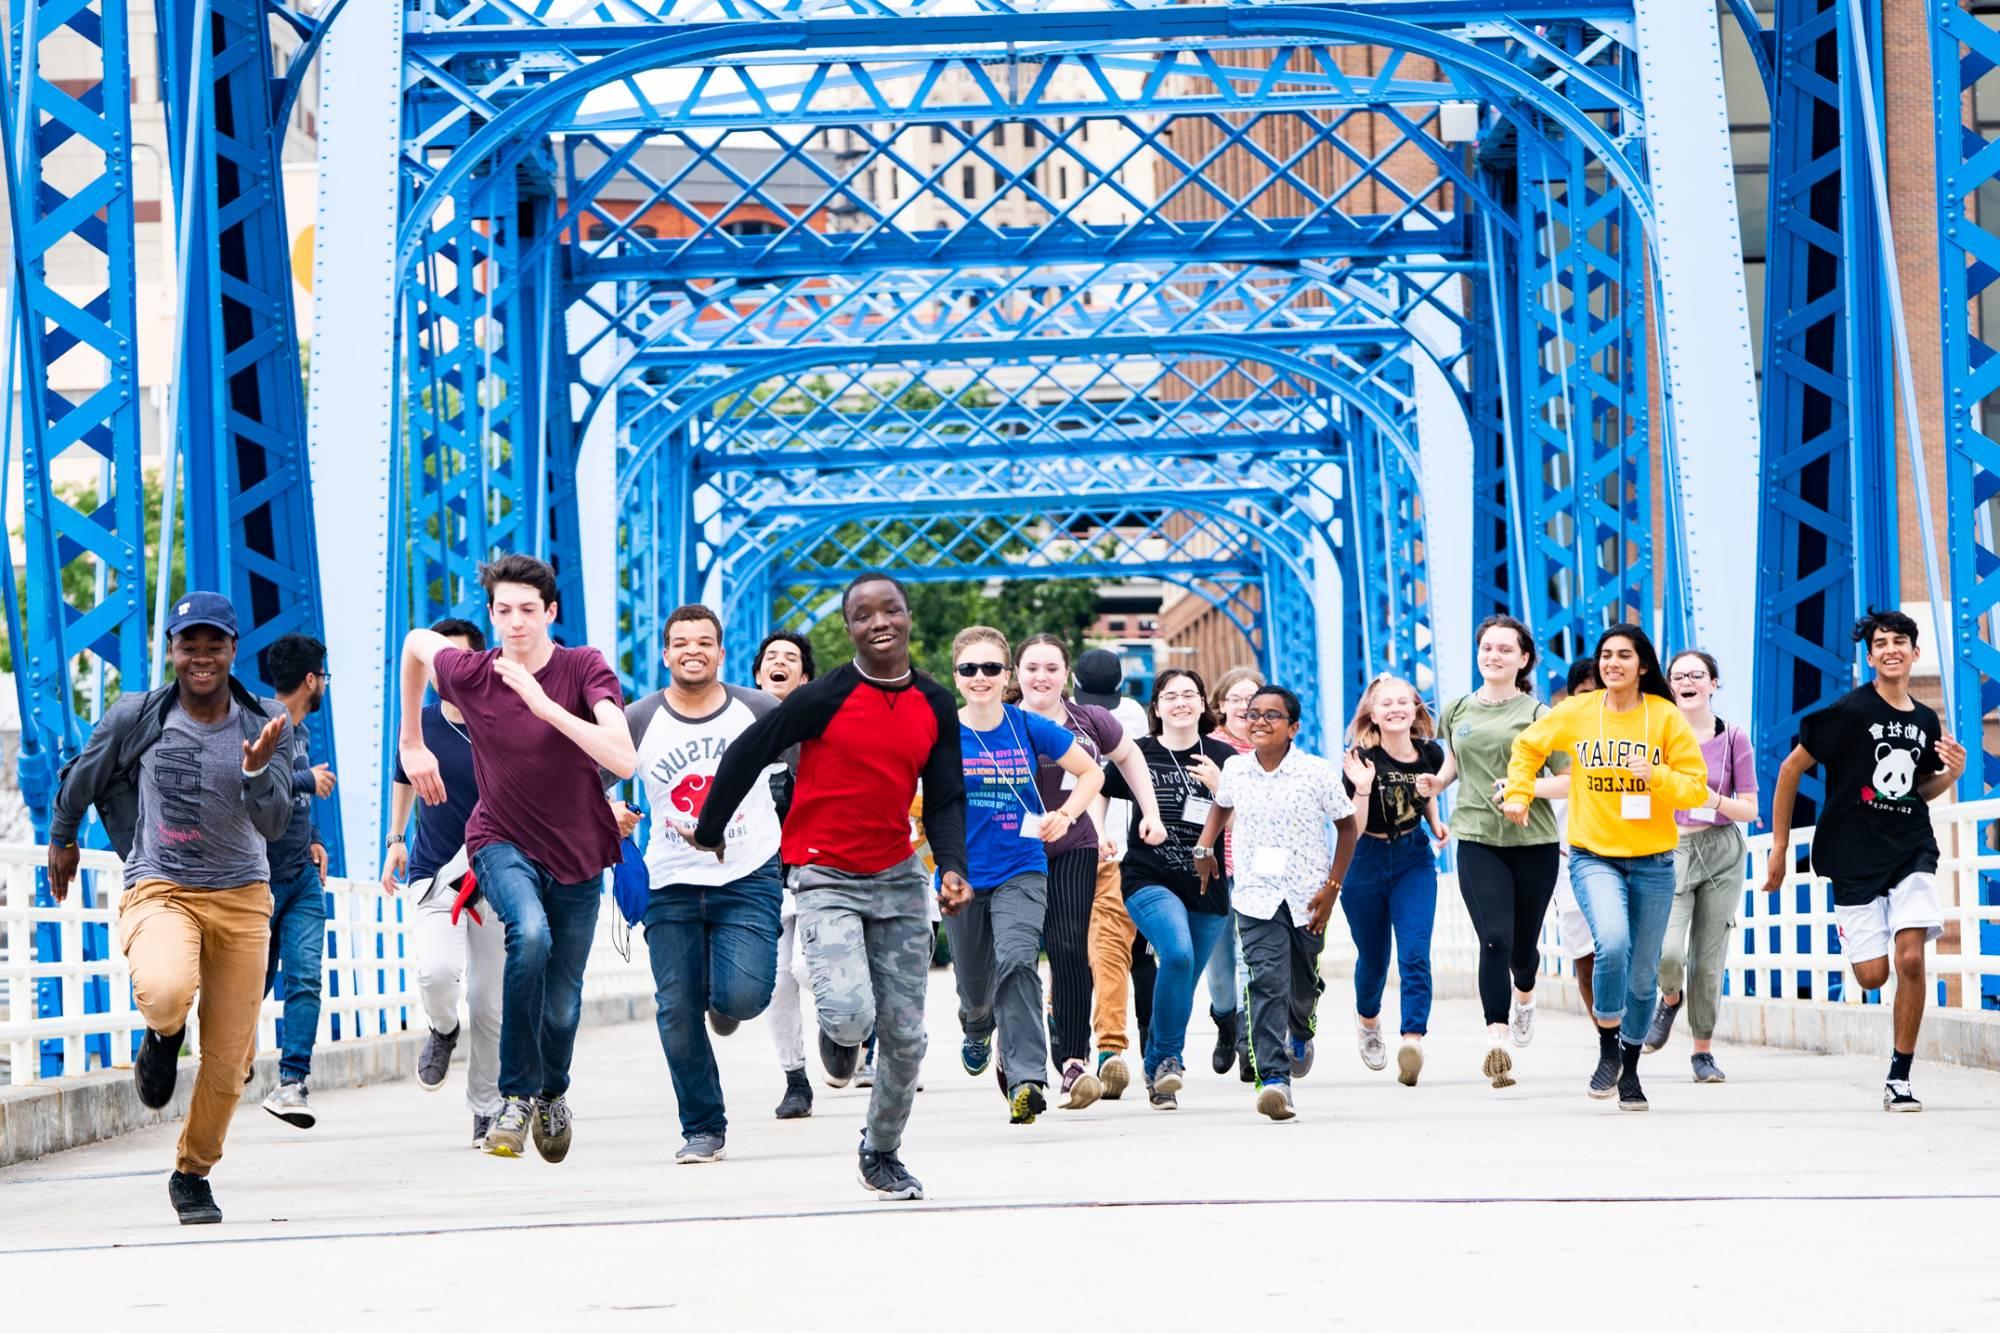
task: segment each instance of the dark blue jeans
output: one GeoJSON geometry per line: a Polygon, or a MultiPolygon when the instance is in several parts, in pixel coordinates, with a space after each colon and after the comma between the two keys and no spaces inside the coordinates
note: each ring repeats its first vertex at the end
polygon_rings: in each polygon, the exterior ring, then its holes
{"type": "Polygon", "coordinates": [[[499,1091],[503,1096],[556,1098],[566,1093],[576,1032],[580,1021],[582,981],[593,938],[601,894],[601,877],[564,885],[511,844],[495,843],[482,848],[471,857],[481,893],[505,927],[499,1091]]]}
{"type": "Polygon", "coordinates": [[[1124,897],[1128,915],[1151,946],[1158,960],[1151,1014],[1143,1050],[1143,1067],[1149,1081],[1166,1058],[1182,1060],[1198,974],[1217,951],[1217,942],[1229,925],[1228,915],[1190,912],[1179,897],[1164,886],[1147,885],[1124,897]]]}
{"type": "Polygon", "coordinates": [[[316,867],[308,861],[301,871],[270,883],[273,902],[268,962],[264,992],[269,995],[282,965],[284,1010],[279,1033],[281,1051],[280,1082],[303,1082],[308,1078],[320,1015],[326,930],[325,893],[316,867]]]}
{"type": "Polygon", "coordinates": [[[1364,836],[1357,840],[1354,857],[1338,897],[1358,952],[1354,976],[1357,1014],[1367,1020],[1379,1016],[1388,973],[1392,936],[1400,979],[1400,1033],[1425,1035],[1432,1001],[1430,947],[1436,912],[1436,866],[1430,842],[1420,829],[1393,840],[1364,836]]]}
{"type": "Polygon", "coordinates": [[[725,1134],[727,1125],[722,1090],[705,1019],[710,1008],[729,1018],[748,1020],[764,1012],[774,992],[783,889],[780,864],[776,858],[738,880],[719,886],[673,884],[653,889],[642,921],[656,987],[657,1026],[675,1092],[683,1135],[725,1134]]]}

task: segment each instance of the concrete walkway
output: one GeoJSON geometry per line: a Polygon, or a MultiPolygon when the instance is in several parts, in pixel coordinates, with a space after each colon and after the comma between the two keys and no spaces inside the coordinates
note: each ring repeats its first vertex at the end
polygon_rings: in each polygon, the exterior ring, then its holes
{"type": "Polygon", "coordinates": [[[717,1044],[734,1117],[726,1163],[677,1168],[672,1094],[654,1031],[640,1024],[584,1032],[576,1069],[577,1144],[561,1167],[471,1152],[458,1072],[438,1096],[404,1083],[316,1096],[322,1125],[304,1134],[246,1108],[215,1176],[223,1226],[180,1229],[164,1197],[174,1132],[158,1128],[0,1172],[0,1323],[6,1327],[239,1328],[427,1327],[838,1328],[962,1328],[1118,1326],[1657,1328],[1726,1320],[1776,1328],[2000,1327],[2000,1075],[1919,1065],[1923,1115],[1887,1116],[1878,1109],[1883,1060],[1721,1049],[1727,1086],[1689,1083],[1685,1033],[1648,1067],[1652,1112],[1626,1115],[1582,1095],[1595,1046],[1581,1018],[1551,1010],[1517,1064],[1518,1087],[1496,1093],[1477,1074],[1484,1038],[1470,1001],[1441,1002],[1420,1087],[1366,1071],[1353,1053],[1344,982],[1329,992],[1318,1068],[1297,1087],[1301,1121],[1278,1127],[1256,1117],[1243,1084],[1208,1073],[1206,1014],[1190,1044],[1195,1072],[1177,1113],[1154,1112],[1138,1097],[1011,1128],[992,1080],[962,1074],[948,975],[935,974],[928,1074],[903,1155],[929,1191],[925,1204],[874,1203],[854,1181],[854,1153],[865,1090],[819,1091],[811,1120],[779,1123],[770,1114],[783,1086],[761,1021],[717,1044]]]}

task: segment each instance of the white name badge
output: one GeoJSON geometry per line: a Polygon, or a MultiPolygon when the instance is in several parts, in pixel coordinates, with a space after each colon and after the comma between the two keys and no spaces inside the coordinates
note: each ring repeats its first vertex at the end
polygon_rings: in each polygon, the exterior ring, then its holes
{"type": "Polygon", "coordinates": [[[1251,865],[1252,872],[1260,876],[1275,876],[1283,874],[1289,862],[1289,849],[1281,847],[1259,847],[1254,850],[1251,865]]]}
{"type": "Polygon", "coordinates": [[[1204,824],[1212,809],[1212,802],[1206,798],[1196,797],[1188,797],[1184,802],[1181,815],[1181,822],[1197,825],[1204,824]]]}
{"type": "Polygon", "coordinates": [[[1041,837],[1044,816],[1037,813],[1027,813],[1023,815],[1019,831],[1019,835],[1024,838],[1039,841],[1041,837]]]}
{"type": "Polygon", "coordinates": [[[1060,789],[1066,791],[1074,790],[1078,781],[1078,774],[1065,770],[1061,779],[1060,789]]]}
{"type": "Polygon", "coordinates": [[[1719,811],[1704,807],[1698,807],[1684,812],[1689,819],[1698,822],[1714,824],[1720,822],[1722,817],[1719,811]]]}
{"type": "Polygon", "coordinates": [[[1621,796],[1621,817],[1628,820],[1647,820],[1651,818],[1650,793],[1626,793],[1621,796]]]}

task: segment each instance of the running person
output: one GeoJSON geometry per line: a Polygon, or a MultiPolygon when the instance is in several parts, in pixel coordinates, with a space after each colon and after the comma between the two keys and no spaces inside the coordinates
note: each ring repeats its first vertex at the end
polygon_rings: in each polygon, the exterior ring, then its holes
{"type": "Polygon", "coordinates": [[[199,993],[201,1061],[167,1192],[181,1224],[219,1223],[223,1217],[208,1182],[252,1064],[269,945],[272,898],[268,883],[268,842],[283,835],[292,815],[291,724],[282,704],[255,696],[230,674],[238,648],[234,608],[221,594],[196,591],[175,602],[166,625],[175,680],[153,691],[125,693],[108,709],[62,777],[51,819],[46,867],[56,903],[64,902],[79,865],[77,833],[94,804],[125,869],[117,916],[135,1004],[147,1030],[134,1060],[133,1076],[140,1103],[156,1110],[172,1100],[187,1017],[199,993]]]}
{"type": "MultiPolygon", "coordinates": [[[[1558,922],[1558,945],[1571,967],[1571,974],[1588,1020],[1595,1026],[1591,1013],[1594,1001],[1592,984],[1595,948],[1589,925],[1577,900],[1570,878],[1568,866],[1569,849],[1567,835],[1567,777],[1562,779],[1562,795],[1549,797],[1554,814],[1561,860],[1556,879],[1553,902],[1558,922]]],[[[1569,698],[1599,689],[1594,660],[1586,657],[1570,663],[1562,698],[1569,698]]]]}
{"type": "MultiPolygon", "coordinates": [[[[1203,734],[1212,724],[1200,677],[1189,669],[1169,668],[1156,675],[1151,708],[1151,732],[1136,742],[1164,817],[1168,838],[1158,846],[1130,845],[1120,865],[1123,905],[1158,957],[1150,1024],[1141,1049],[1150,1104],[1157,1109],[1178,1109],[1177,1095],[1185,1083],[1184,1048],[1197,977],[1229,923],[1228,885],[1217,879],[1204,886],[1196,871],[1194,849],[1220,783],[1221,765],[1234,756],[1232,748],[1203,734]]],[[[1119,797],[1129,791],[1121,769],[1107,775],[1107,790],[1119,797]]]]}
{"type": "MultiPolygon", "coordinates": [[[[787,1087],[774,1113],[779,1120],[810,1117],[814,1096],[806,1070],[802,1002],[811,985],[804,954],[796,945],[797,900],[787,877],[783,889],[774,993],[768,1010],[773,1041],[787,1087]]],[[[817,675],[812,645],[802,634],[778,630],[765,637],[754,657],[753,678],[758,688],[780,702],[817,675]]],[[[790,808],[797,767],[797,751],[787,750],[782,768],[772,770],[770,782],[774,803],[781,825],[790,808]]]]}
{"type": "Polygon", "coordinates": [[[1616,1093],[1621,1111],[1649,1109],[1638,1075],[1639,1056],[1655,1005],[1660,951],[1674,896],[1675,809],[1712,808],[1720,798],[1708,788],[1699,742],[1671,698],[1654,647],[1640,628],[1622,623],[1603,632],[1595,654],[1602,691],[1567,700],[1530,725],[1515,739],[1502,810],[1517,828],[1530,824],[1538,774],[1551,754],[1565,751],[1570,757],[1569,827],[1571,876],[1596,943],[1594,1014],[1599,1030],[1599,1061],[1589,1083],[1589,1095],[1602,1100],[1616,1093]]]}
{"type": "MultiPolygon", "coordinates": [[[[464,715],[452,704],[439,701],[425,704],[420,722],[426,746],[437,760],[446,800],[421,805],[413,836],[408,826],[417,798],[398,757],[394,771],[382,888],[393,896],[406,881],[411,892],[419,993],[429,1029],[418,1058],[416,1078],[425,1092],[442,1089],[457,1045],[467,1033],[466,1105],[472,1115],[472,1146],[479,1150],[500,1108],[499,1073],[505,951],[504,928],[493,912],[457,907],[457,893],[469,867],[464,851],[466,825],[479,798],[472,749],[464,715]],[[468,1015],[460,1022],[461,996],[468,1015]]],[[[446,617],[430,627],[456,647],[479,654],[487,647],[483,632],[468,620],[446,617]]]]}
{"type": "MultiPolygon", "coordinates": [[[[1128,1000],[1134,984],[1136,929],[1126,911],[1122,895],[1120,864],[1129,846],[1134,802],[1099,796],[1090,813],[1099,835],[1099,853],[1086,949],[1093,982],[1092,1020],[1096,1049],[1096,1073],[1106,1100],[1118,1100],[1131,1080],[1123,1056],[1128,1044],[1128,1000]]],[[[1105,649],[1092,649],[1078,656],[1075,669],[1075,702],[1095,705],[1109,711],[1127,736],[1142,736],[1148,728],[1146,710],[1122,690],[1123,674],[1117,654],[1105,649]]]]}
{"type": "Polygon", "coordinates": [[[721,683],[723,631],[718,614],[703,605],[683,605],[669,614],[663,636],[669,685],[626,706],[625,715],[653,823],[645,856],[650,887],[643,926],[656,989],[656,1022],[674,1090],[684,1143],[674,1156],[677,1164],[714,1163],[726,1155],[727,1116],[705,1015],[722,1036],[763,1011],[773,995],[781,922],[780,824],[770,783],[754,783],[726,825],[720,856],[696,848],[687,840],[728,749],[754,722],[779,707],[770,695],[721,683]]]}
{"type": "MultiPolygon", "coordinates": [[[[1562,777],[1538,779],[1524,824],[1517,827],[1502,816],[1501,796],[1518,736],[1549,710],[1530,693],[1539,654],[1525,625],[1511,617],[1496,614],[1480,624],[1475,637],[1481,686],[1444,707],[1439,730],[1449,751],[1437,777],[1417,780],[1418,793],[1433,796],[1461,778],[1466,782],[1449,816],[1450,834],[1457,839],[1458,885],[1481,945],[1477,984],[1489,1038],[1481,1072],[1496,1089],[1514,1084],[1508,1041],[1523,1047],[1533,1039],[1540,933],[1561,864],[1557,825],[1549,800],[1566,789],[1562,777]]],[[[1569,761],[1557,754],[1550,764],[1558,772],[1569,761]]]]}
{"type": "Polygon", "coordinates": [[[1676,851],[1676,890],[1659,969],[1660,1001],[1643,1047],[1649,1055],[1666,1045],[1679,1012],[1686,1004],[1694,1045],[1691,1061],[1694,1081],[1708,1084],[1726,1081],[1711,1051],[1730,934],[1743,893],[1743,867],[1748,848],[1742,824],[1757,818],[1756,778],[1750,738],[1744,730],[1714,716],[1709,702],[1721,683],[1717,660],[1701,650],[1683,650],[1668,661],[1668,682],[1676,702],[1701,745],[1710,788],[1723,796],[1716,808],[1676,812],[1681,838],[1676,851]]]}
{"type": "Polygon", "coordinates": [[[1911,696],[1908,681],[1920,655],[1917,624],[1899,611],[1870,611],[1853,629],[1854,641],[1863,644],[1874,679],[1802,720],[1798,742],[1781,767],[1772,807],[1772,847],[1764,888],[1776,893],[1791,867],[1790,836],[1799,778],[1817,763],[1826,765],[1825,797],[1810,849],[1812,870],[1831,882],[1843,949],[1857,981],[1865,990],[1883,987],[1893,969],[1898,981],[1894,1003],[1892,1056],[1882,1099],[1885,1111],[1921,1111],[1909,1079],[1926,999],[1925,945],[1942,935],[1942,914],[1934,878],[1940,854],[1926,804],[1945,794],[1964,771],[1967,753],[1943,728],[1935,712],[1911,696]]]}
{"type": "MultiPolygon", "coordinates": [[[[1242,1082],[1255,1081],[1248,1053],[1248,1031],[1239,1021],[1239,1000],[1244,984],[1235,930],[1224,930],[1205,966],[1205,980],[1210,1002],[1211,1017],[1216,1027],[1216,1041],[1212,1054],[1212,1068],[1216,1074],[1226,1074],[1236,1065],[1242,1082]]],[[[1249,739],[1247,715],[1251,701],[1265,682],[1263,676],[1252,667],[1236,667],[1224,672],[1215,685],[1209,702],[1217,724],[1209,734],[1241,755],[1254,749],[1249,739]]],[[[1221,867],[1226,876],[1234,876],[1233,835],[1225,833],[1221,847],[1221,867]]]]}
{"type": "Polygon", "coordinates": [[[519,1157],[529,1136],[546,1162],[563,1161],[573,1138],[572,1114],[566,1099],[585,970],[600,904],[603,871],[621,860],[618,830],[603,794],[599,769],[629,779],[636,764],[617,679],[597,649],[558,647],[548,634],[558,610],[554,570],[534,557],[507,553],[478,570],[501,647],[474,653],[429,629],[411,630],[402,649],[400,751],[402,767],[419,797],[434,805],[448,800],[438,761],[423,739],[421,707],[426,679],[465,716],[480,797],[467,823],[466,844],[479,891],[506,929],[499,1086],[503,1101],[483,1145],[491,1156],[519,1157]]]}
{"type": "Polygon", "coordinates": [[[1245,968],[1249,1054],[1258,1084],[1257,1111],[1279,1122],[1295,1118],[1290,1082],[1297,1066],[1311,1067],[1316,1003],[1323,987],[1318,968],[1324,931],[1355,848],[1359,820],[1332,763],[1296,748],[1301,706],[1295,694],[1277,686],[1260,688],[1247,714],[1254,751],[1229,758],[1193,856],[1204,888],[1216,870],[1215,844],[1227,823],[1235,827],[1239,856],[1232,896],[1233,919],[1245,968]],[[1336,846],[1328,856],[1327,823],[1336,826],[1336,846]]]}
{"type": "Polygon", "coordinates": [[[962,1062],[969,1075],[984,1073],[996,1028],[1001,1052],[997,1071],[1013,1124],[1031,1124],[1046,1106],[1048,1050],[1039,963],[1049,884],[1046,847],[1059,841],[1085,814],[1103,786],[1103,772],[1066,728],[1004,702],[1011,650],[1003,634],[986,626],[962,629],[953,642],[954,673],[965,705],[957,712],[966,807],[966,846],[973,901],[947,921],[964,1038],[962,1062]],[[1075,780],[1060,805],[1048,806],[1035,778],[1045,762],[1055,762],[1075,780]]]}
{"type": "Polygon", "coordinates": [[[858,575],[842,593],[842,615],[855,651],[854,660],[801,688],[729,746],[691,840],[700,848],[720,848],[727,822],[770,766],[797,744],[800,764],[781,846],[798,904],[798,936],[809,962],[821,1034],[821,1057],[830,1074],[850,1076],[871,1030],[878,1036],[878,1067],[859,1153],[860,1181],[882,1199],[918,1199],[924,1190],[898,1157],[925,1050],[924,1005],[934,938],[928,911],[930,874],[911,846],[908,812],[922,780],[927,834],[941,873],[940,906],[950,916],[968,902],[958,719],[948,692],[910,665],[908,600],[901,584],[884,573],[858,575]]]}
{"type": "Polygon", "coordinates": [[[1400,982],[1398,1081],[1414,1087],[1423,1065],[1422,1040],[1427,1032],[1431,1003],[1430,944],[1436,913],[1436,862],[1430,836],[1446,837],[1432,798],[1418,794],[1418,779],[1438,774],[1446,758],[1430,714],[1413,685],[1397,676],[1381,675],[1367,686],[1351,722],[1343,765],[1345,790],[1362,805],[1362,834],[1339,899],[1358,953],[1354,974],[1358,1038],[1364,1063],[1373,1070],[1384,1067],[1380,1012],[1388,973],[1392,933],[1400,982]]]}
{"type": "MultiPolygon", "coordinates": [[[[1088,939],[1102,851],[1096,827],[1087,813],[1047,844],[1049,884],[1045,940],[1051,975],[1052,1031],[1066,1109],[1083,1109],[1099,1099],[1105,1087],[1090,1067],[1093,1041],[1092,988],[1088,939]]],[[[1071,665],[1067,647],[1054,636],[1039,634],[1026,639],[1016,651],[1017,699],[1028,712],[1070,730],[1095,764],[1116,763],[1140,811],[1139,837],[1147,845],[1157,845],[1165,838],[1156,799],[1135,745],[1108,710],[1070,700],[1071,665]]],[[[1051,810],[1064,802],[1075,781],[1059,765],[1044,763],[1037,774],[1042,799],[1051,810]]]]}

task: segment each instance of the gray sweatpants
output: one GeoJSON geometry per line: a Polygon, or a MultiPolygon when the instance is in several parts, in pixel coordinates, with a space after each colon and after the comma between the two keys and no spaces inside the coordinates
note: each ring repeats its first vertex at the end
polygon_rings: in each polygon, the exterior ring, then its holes
{"type": "Polygon", "coordinates": [[[791,873],[797,908],[798,943],[806,954],[820,1028],[833,1042],[860,1047],[872,1032],[877,1038],[874,1084],[867,1114],[867,1145],[874,1151],[896,1151],[911,1111],[926,1045],[924,1006],[934,939],[929,915],[930,879],[921,857],[913,855],[895,867],[868,877],[819,866],[795,867],[791,873]]]}
{"type": "Polygon", "coordinates": [[[1244,1012],[1248,1015],[1249,1053],[1257,1083],[1291,1081],[1290,1037],[1305,1041],[1314,1036],[1316,1003],[1325,986],[1319,975],[1318,961],[1325,938],[1294,924],[1289,905],[1283,903],[1269,921],[1234,912],[1239,950],[1246,974],[1244,1012]]]}
{"type": "Polygon", "coordinates": [[[998,1023],[1000,1065],[1010,1090],[1021,1082],[1047,1083],[1048,1036],[1038,959],[1046,912],[1048,882],[1045,873],[1026,873],[1007,880],[990,891],[975,893],[972,902],[956,915],[945,919],[960,1004],[959,1017],[963,1033],[976,1040],[990,1040],[998,1023]]]}
{"type": "Polygon", "coordinates": [[[1748,848],[1742,827],[1733,822],[1706,828],[1684,830],[1675,852],[1676,889],[1658,971],[1661,993],[1682,993],[1693,1038],[1711,1040],[1718,1015],[1722,978],[1732,931],[1743,898],[1748,848]]]}

